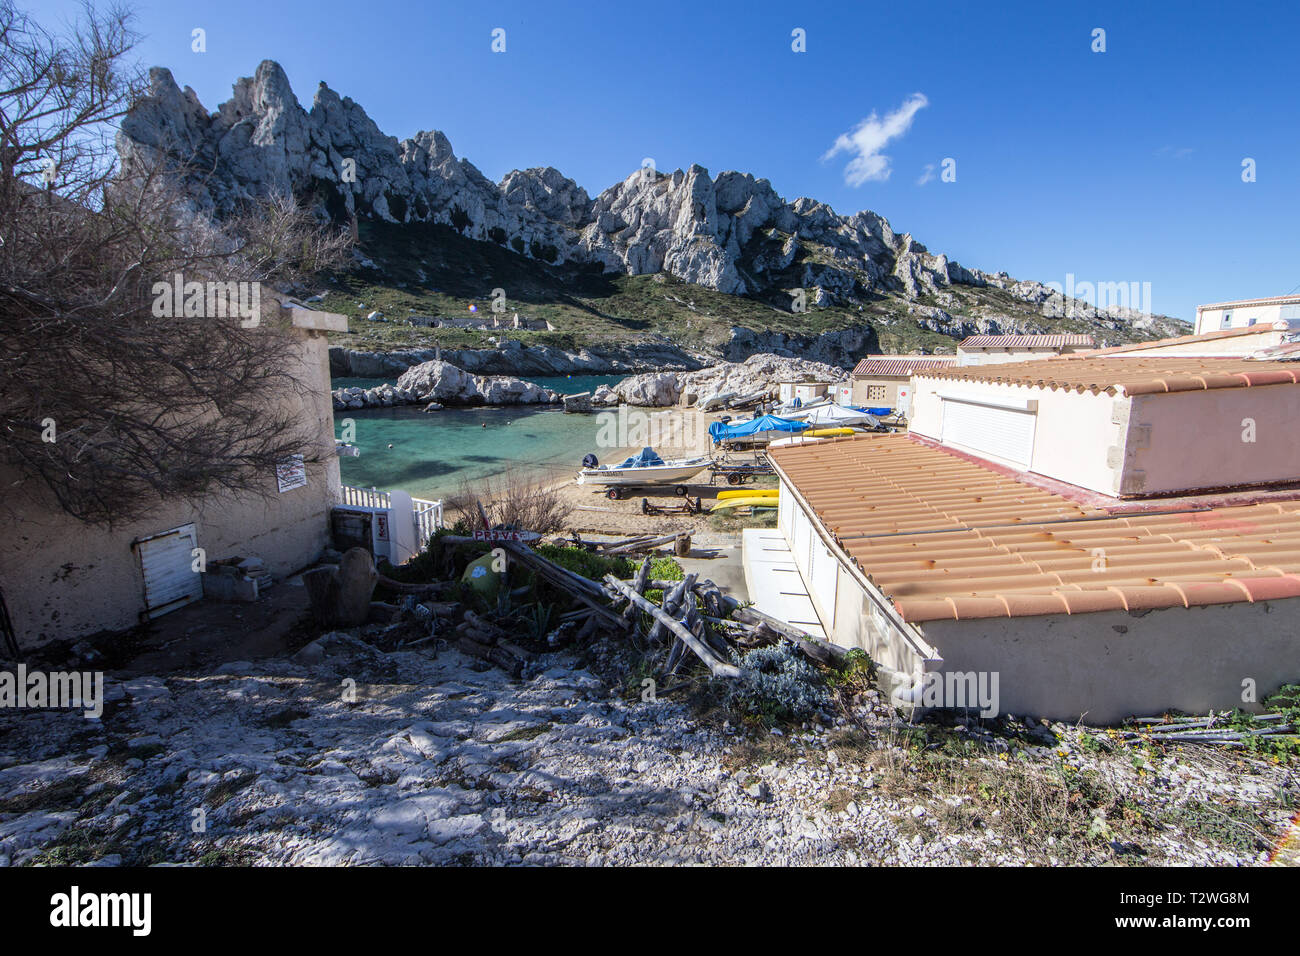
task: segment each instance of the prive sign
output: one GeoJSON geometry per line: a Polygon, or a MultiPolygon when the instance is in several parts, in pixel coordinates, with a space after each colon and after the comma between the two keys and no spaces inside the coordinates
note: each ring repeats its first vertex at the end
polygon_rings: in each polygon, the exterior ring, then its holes
{"type": "Polygon", "coordinates": [[[541,536],[539,533],[530,531],[502,530],[486,530],[478,529],[473,532],[473,539],[483,541],[511,541],[522,542],[538,540],[541,536]]]}

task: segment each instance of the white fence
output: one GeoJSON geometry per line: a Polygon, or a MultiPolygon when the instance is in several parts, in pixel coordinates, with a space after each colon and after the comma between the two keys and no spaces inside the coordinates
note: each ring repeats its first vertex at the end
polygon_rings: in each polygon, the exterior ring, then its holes
{"type": "Polygon", "coordinates": [[[388,493],[374,489],[367,489],[344,484],[342,488],[342,504],[357,507],[388,509],[392,503],[388,493]]]}
{"type": "MultiPolygon", "coordinates": [[[[432,535],[443,526],[443,505],[441,500],[431,500],[411,497],[411,514],[417,547],[423,549],[432,535]]],[[[389,521],[401,520],[392,513],[392,498],[390,493],[373,488],[368,489],[345,484],[341,486],[341,506],[389,512],[389,521]]]]}
{"type": "Polygon", "coordinates": [[[412,498],[413,514],[416,530],[416,538],[418,546],[422,549],[427,545],[429,540],[435,532],[443,526],[443,506],[441,500],[433,501],[416,498],[412,498]]]}

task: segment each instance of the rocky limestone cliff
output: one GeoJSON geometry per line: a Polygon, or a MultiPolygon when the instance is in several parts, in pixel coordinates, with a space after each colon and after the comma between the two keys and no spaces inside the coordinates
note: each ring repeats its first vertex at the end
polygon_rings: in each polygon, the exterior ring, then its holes
{"type": "Polygon", "coordinates": [[[386,383],[372,388],[348,387],[336,389],[331,392],[335,410],[342,410],[412,404],[431,404],[435,406],[550,404],[560,401],[559,394],[534,383],[511,376],[484,375],[476,376],[446,361],[432,360],[412,366],[403,371],[395,384],[386,383]]]}
{"type": "MultiPolygon", "coordinates": [[[[885,218],[866,210],[845,217],[815,199],[783,200],[767,180],[730,170],[713,177],[700,165],[668,173],[643,168],[591,199],[583,188],[551,167],[511,172],[495,184],[467,160],[457,158],[445,134],[428,130],[402,142],[383,133],[359,105],[321,83],[309,111],[300,106],[280,65],[267,59],[251,77],[236,81],[231,99],[209,114],[189,87],[182,91],[168,69],[152,69],[149,93],[124,117],[117,145],[126,168],[160,158],[181,172],[197,209],[220,217],[251,197],[287,191],[312,204],[323,219],[344,222],[356,217],[401,223],[432,222],[450,225],[466,236],[551,263],[599,263],[606,271],[637,275],[663,272],[721,292],[764,296],[787,303],[802,294],[805,306],[855,305],[885,294],[909,299],[941,295],[951,286],[995,287],[1022,301],[1039,304],[1052,294],[1044,285],[963,267],[893,229],[885,218]]],[[[1114,319],[1138,327],[1150,318],[1125,309],[1114,319]]],[[[822,357],[838,360],[844,356],[830,343],[822,357]]]]}
{"type": "Polygon", "coordinates": [[[848,374],[843,369],[807,359],[756,353],[742,362],[726,362],[691,371],[666,371],[646,373],[629,377],[611,386],[603,386],[592,395],[592,404],[599,406],[623,403],[636,406],[696,406],[723,395],[750,396],[761,394],[766,399],[777,398],[780,382],[838,382],[848,374]]]}
{"type": "Polygon", "coordinates": [[[486,375],[494,374],[552,376],[575,374],[601,374],[643,371],[664,368],[698,369],[704,362],[700,356],[667,343],[633,343],[623,347],[589,348],[567,350],[545,345],[522,346],[518,340],[509,340],[495,348],[487,349],[407,349],[384,352],[354,350],[336,346],[329,349],[330,370],[333,377],[394,378],[412,367],[439,357],[469,372],[486,375]]]}

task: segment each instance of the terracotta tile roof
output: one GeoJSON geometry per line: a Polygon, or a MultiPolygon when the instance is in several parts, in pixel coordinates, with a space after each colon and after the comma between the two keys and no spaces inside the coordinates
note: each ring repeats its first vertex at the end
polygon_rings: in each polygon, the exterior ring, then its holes
{"type": "Polygon", "coordinates": [[[1300,383],[1300,371],[1292,363],[1256,361],[1241,357],[1205,357],[1170,355],[1123,356],[1097,356],[1088,354],[1047,358],[1022,362],[960,367],[925,372],[926,377],[953,380],[964,380],[1126,395],[1300,383]]]}
{"type": "Polygon", "coordinates": [[[916,369],[945,368],[956,362],[956,356],[918,356],[870,355],[859,361],[851,373],[855,376],[908,376],[916,369]]]}
{"type": "Polygon", "coordinates": [[[773,449],[771,459],[828,528],[845,554],[895,605],[904,620],[913,622],[1194,606],[1300,597],[1300,501],[1278,501],[1192,511],[1115,515],[1081,505],[899,435],[869,436],[773,449]]]}
{"type": "Polygon", "coordinates": [[[1029,348],[1094,347],[1095,341],[1091,335],[1081,334],[1030,334],[1026,335],[977,335],[968,337],[959,344],[959,348],[1029,348]]]}
{"type": "Polygon", "coordinates": [[[1135,343],[1090,351],[1082,354],[1090,356],[1099,356],[1128,353],[1172,346],[1187,345],[1249,335],[1258,335],[1275,332],[1286,328],[1286,324],[1279,322],[1276,327],[1273,323],[1265,323],[1197,334],[1193,334],[1135,343]]]}

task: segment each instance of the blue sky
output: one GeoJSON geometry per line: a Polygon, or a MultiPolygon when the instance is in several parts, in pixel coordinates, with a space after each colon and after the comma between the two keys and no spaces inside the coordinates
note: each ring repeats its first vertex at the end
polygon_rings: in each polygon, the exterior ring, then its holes
{"type": "MultiPolygon", "coordinates": [[[[142,61],[167,67],[212,110],[265,57],[281,62],[306,108],[320,80],[361,104],[384,131],[401,139],[428,127],[445,131],[457,152],[496,180],[511,169],[552,164],[596,195],[651,157],[662,171],[699,162],[713,173],[735,168],[768,178],[786,199],[810,195],[845,213],[870,208],[929,247],[967,265],[1047,282],[1150,282],[1154,310],[1191,320],[1198,302],[1279,294],[1300,287],[1296,232],[1300,217],[1300,125],[1293,39],[1300,30],[1300,8],[1284,3],[1155,2],[815,3],[662,3],[446,2],[432,0],[139,0],[142,61]],[[871,177],[845,177],[855,152],[826,153],[874,113],[889,140],[855,166],[871,177]],[[192,29],[206,30],[207,53],[191,52],[192,29]],[[956,182],[938,179],[944,158],[956,160],[956,182]],[[491,31],[506,30],[506,52],[493,54],[491,31]],[[1242,182],[1242,161],[1255,159],[1257,181],[1242,182]],[[806,53],[790,49],[795,28],[806,31],[806,53]],[[1106,52],[1092,52],[1094,28],[1105,29],[1106,52]],[[918,185],[930,165],[936,178],[918,185]]],[[[18,0],[48,21],[75,8],[68,0],[18,0]]]]}

